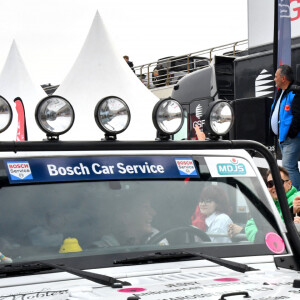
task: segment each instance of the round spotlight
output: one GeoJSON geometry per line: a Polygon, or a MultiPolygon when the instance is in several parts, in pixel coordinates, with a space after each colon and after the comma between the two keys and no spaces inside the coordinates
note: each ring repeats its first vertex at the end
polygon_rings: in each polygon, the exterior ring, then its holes
{"type": "Polygon", "coordinates": [[[7,100],[1,96],[0,97],[0,133],[5,131],[10,125],[12,120],[12,110],[7,100]]]}
{"type": "Polygon", "coordinates": [[[153,110],[152,119],[155,127],[161,135],[162,134],[167,135],[171,135],[177,133],[181,128],[183,124],[184,118],[182,106],[175,100],[171,98],[166,98],[168,99],[163,99],[158,102],[155,106],[153,110]]]}
{"type": "Polygon", "coordinates": [[[98,127],[108,135],[112,135],[113,136],[126,130],[129,125],[131,116],[130,117],[130,112],[129,108],[125,102],[121,99],[117,97],[113,96],[109,96],[104,98],[99,101],[95,108],[94,116],[98,127]]]}
{"type": "Polygon", "coordinates": [[[205,124],[208,131],[208,133],[212,134],[216,136],[222,136],[228,133],[231,128],[233,124],[234,119],[234,115],[233,110],[231,106],[228,102],[220,100],[221,101],[215,101],[210,103],[209,106],[205,120],[205,124]]]}
{"type": "Polygon", "coordinates": [[[72,126],[74,122],[75,114],[74,116],[74,111],[71,105],[67,100],[62,97],[58,96],[50,96],[45,98],[40,101],[36,108],[35,115],[36,121],[38,125],[43,131],[47,133],[47,136],[58,136],[69,131],[72,126]]]}

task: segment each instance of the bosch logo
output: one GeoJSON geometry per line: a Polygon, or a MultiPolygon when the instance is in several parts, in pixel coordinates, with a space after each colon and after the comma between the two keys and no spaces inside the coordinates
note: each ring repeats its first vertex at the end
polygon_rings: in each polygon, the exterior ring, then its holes
{"type": "Polygon", "coordinates": [[[31,174],[30,163],[29,165],[28,161],[9,161],[11,162],[7,162],[7,165],[8,171],[10,175],[10,180],[15,181],[25,180],[29,180],[33,179],[32,172],[31,174]]]}
{"type": "Polygon", "coordinates": [[[25,164],[24,163],[20,164],[8,164],[8,167],[13,169],[28,168],[29,168],[29,164],[25,164]]]}
{"type": "Polygon", "coordinates": [[[180,165],[193,165],[193,162],[189,160],[187,161],[177,161],[177,164],[180,165]]]}
{"type": "Polygon", "coordinates": [[[178,158],[176,159],[175,159],[178,170],[180,175],[186,176],[187,175],[191,176],[196,175],[196,176],[198,175],[196,170],[195,167],[194,163],[192,159],[182,159],[178,158]]]}

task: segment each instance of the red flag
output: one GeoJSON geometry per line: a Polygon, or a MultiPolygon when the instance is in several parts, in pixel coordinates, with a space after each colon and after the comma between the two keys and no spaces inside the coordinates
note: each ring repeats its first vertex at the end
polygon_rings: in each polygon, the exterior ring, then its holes
{"type": "Polygon", "coordinates": [[[23,103],[20,97],[18,97],[14,99],[14,101],[16,105],[16,109],[18,116],[18,123],[17,132],[16,141],[26,141],[27,139],[27,130],[26,125],[25,110],[23,104],[23,103]]]}

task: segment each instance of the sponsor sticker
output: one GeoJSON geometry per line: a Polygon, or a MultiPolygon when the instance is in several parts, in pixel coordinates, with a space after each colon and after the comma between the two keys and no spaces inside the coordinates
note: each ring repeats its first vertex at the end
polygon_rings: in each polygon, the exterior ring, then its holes
{"type": "Polygon", "coordinates": [[[242,158],[232,157],[204,157],[210,172],[213,177],[254,177],[255,173],[249,162],[242,158]]]}
{"type": "Polygon", "coordinates": [[[285,244],[283,240],[277,233],[271,232],[265,235],[265,242],[267,246],[270,250],[271,251],[276,254],[280,254],[284,252],[285,248],[285,244]]]}
{"type": "Polygon", "coordinates": [[[105,156],[101,157],[58,157],[36,158],[30,158],[26,161],[5,161],[5,165],[10,183],[17,183],[71,181],[98,180],[143,179],[149,179],[199,177],[197,170],[191,157],[183,157],[177,158],[174,156],[136,156],[137,157],[127,156],[120,157],[114,156],[105,156]]]}
{"type": "Polygon", "coordinates": [[[235,281],[239,281],[241,279],[235,278],[229,278],[225,277],[227,278],[220,278],[214,279],[214,281],[229,282],[235,281]]]}
{"type": "Polygon", "coordinates": [[[232,158],[229,163],[218,163],[217,166],[218,173],[221,175],[245,175],[246,173],[246,169],[244,164],[239,162],[236,158],[232,158]]]}
{"type": "Polygon", "coordinates": [[[135,287],[137,288],[132,287],[134,288],[126,288],[118,290],[118,292],[127,293],[134,293],[146,291],[146,289],[145,288],[141,288],[135,287]]]}
{"type": "Polygon", "coordinates": [[[10,175],[10,179],[14,181],[18,181],[31,180],[33,179],[32,173],[30,167],[30,165],[28,161],[8,161],[7,163],[7,167],[10,175]]]}
{"type": "Polygon", "coordinates": [[[190,175],[198,175],[193,161],[192,159],[182,158],[177,158],[175,159],[177,167],[179,171],[180,175],[185,175],[183,176],[190,175]]]}

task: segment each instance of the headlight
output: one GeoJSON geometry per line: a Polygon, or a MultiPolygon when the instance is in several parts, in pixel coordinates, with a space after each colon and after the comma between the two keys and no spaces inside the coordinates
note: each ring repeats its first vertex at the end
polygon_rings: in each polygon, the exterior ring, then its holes
{"type": "Polygon", "coordinates": [[[110,97],[106,97],[99,101],[95,108],[94,114],[95,120],[99,128],[106,133],[106,137],[110,136],[115,138],[116,134],[120,133],[126,130],[129,125],[130,121],[130,112],[129,108],[125,102],[121,99],[117,97],[113,96],[108,96],[110,97]]]}
{"type": "Polygon", "coordinates": [[[62,97],[58,96],[48,96],[40,101],[36,108],[35,114],[35,118],[38,125],[43,131],[47,133],[47,136],[52,136],[50,137],[58,136],[69,131],[72,126],[74,122],[74,111],[71,105],[67,100],[62,97]]]}
{"type": "Polygon", "coordinates": [[[0,133],[5,131],[10,125],[12,120],[12,111],[10,106],[7,100],[1,96],[0,97],[0,133]]]}
{"type": "Polygon", "coordinates": [[[155,106],[153,110],[152,118],[154,125],[158,131],[160,135],[165,135],[166,137],[176,133],[180,130],[183,124],[183,120],[184,118],[183,114],[183,110],[180,104],[175,100],[171,98],[166,98],[168,99],[163,99],[158,102],[155,106]]]}
{"type": "Polygon", "coordinates": [[[215,136],[215,137],[222,136],[228,133],[231,128],[233,124],[234,119],[234,115],[232,107],[225,101],[219,100],[221,101],[214,101],[210,103],[205,115],[205,126],[208,134],[215,136]]]}

